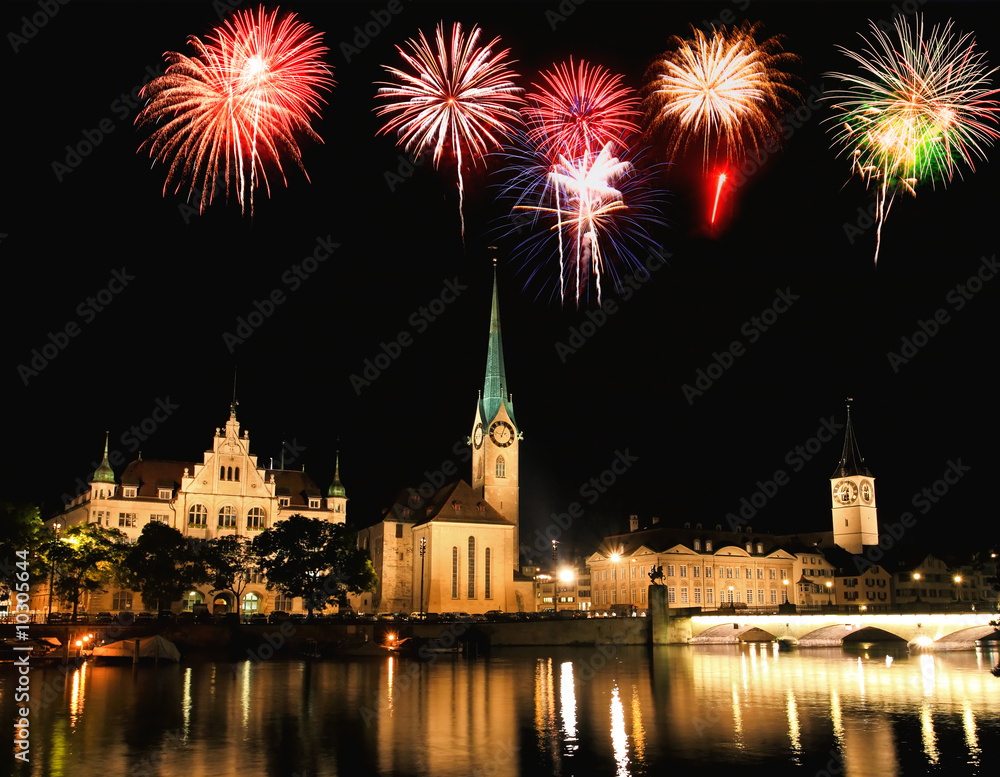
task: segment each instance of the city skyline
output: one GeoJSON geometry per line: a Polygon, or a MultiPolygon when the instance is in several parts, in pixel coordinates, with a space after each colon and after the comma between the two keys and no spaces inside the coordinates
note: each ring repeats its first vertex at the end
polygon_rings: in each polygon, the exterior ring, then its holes
{"type": "MultiPolygon", "coordinates": [[[[294,467],[304,466],[325,492],[338,450],[352,525],[372,524],[402,487],[471,477],[467,439],[484,376],[494,255],[497,266],[506,369],[521,428],[521,545],[530,544],[575,503],[583,509],[562,536],[582,555],[604,536],[625,531],[630,513],[671,523],[723,524],[747,502],[763,503],[749,520],[761,532],[829,529],[829,478],[840,457],[847,396],[861,452],[876,477],[881,523],[914,511],[921,531],[979,516],[996,458],[988,443],[996,416],[986,392],[996,320],[995,233],[989,226],[998,152],[948,187],[897,198],[883,229],[878,265],[874,265],[873,197],[831,148],[823,74],[848,67],[836,46],[856,46],[869,21],[892,19],[892,3],[499,3],[480,7],[443,3],[283,5],[323,34],[335,83],[315,129],[325,142],[300,144],[309,180],[293,167],[245,216],[235,202],[216,201],[201,215],[179,195],[162,195],[164,169],[136,151],[145,136],[132,125],[141,104],[130,94],[163,66],[163,51],[184,51],[187,35],[203,36],[220,21],[211,3],[63,5],[23,44],[7,36],[6,68],[14,73],[12,103],[29,107],[16,132],[9,189],[18,195],[0,219],[0,247],[8,273],[6,384],[15,404],[4,420],[5,499],[44,501],[46,517],[100,456],[106,429],[120,457],[198,460],[227,418],[234,387],[240,421],[261,464],[294,467]],[[463,245],[453,171],[416,164],[378,129],[374,85],[405,40],[443,20],[478,25],[511,49],[524,88],[545,68],[572,55],[605,66],[634,88],[671,37],[730,17],[758,21],[800,58],[801,106],[785,121],[785,145],[743,176],[722,228],[707,229],[706,196],[687,160],[657,173],[666,225],[650,227],[664,254],[620,293],[605,293],[604,307],[561,307],[512,257],[520,238],[501,226],[509,210],[496,201],[498,163],[466,173],[463,245]],[[42,101],[58,82],[74,86],[42,101]]],[[[985,3],[922,3],[927,23],[953,20],[997,66],[1000,44],[985,3]]],[[[3,32],[17,34],[36,4],[10,4],[3,32]]]]}

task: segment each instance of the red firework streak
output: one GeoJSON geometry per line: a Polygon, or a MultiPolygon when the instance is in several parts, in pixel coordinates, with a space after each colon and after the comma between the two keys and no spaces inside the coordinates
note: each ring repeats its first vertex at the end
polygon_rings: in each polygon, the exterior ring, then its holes
{"type": "Polygon", "coordinates": [[[718,182],[715,195],[711,218],[711,223],[714,224],[716,219],[717,210],[722,189],[727,177],[726,173],[721,173],[718,178],[718,182]]]}

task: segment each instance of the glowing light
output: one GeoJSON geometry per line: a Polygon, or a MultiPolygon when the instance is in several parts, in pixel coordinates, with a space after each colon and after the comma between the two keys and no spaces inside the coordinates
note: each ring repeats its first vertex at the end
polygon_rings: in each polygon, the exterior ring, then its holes
{"type": "Polygon", "coordinates": [[[916,195],[916,186],[923,181],[947,185],[961,170],[961,162],[974,171],[976,159],[985,159],[984,148],[997,138],[996,117],[1000,104],[995,98],[997,91],[990,88],[990,75],[983,53],[977,51],[971,34],[955,34],[952,21],[933,27],[927,35],[921,15],[912,29],[906,18],[900,15],[895,24],[895,37],[871,23],[872,41],[862,36],[866,49],[859,52],[839,48],[858,67],[860,72],[828,74],[843,81],[845,88],[832,91],[828,98],[834,107],[834,146],[851,161],[851,167],[868,185],[876,185],[876,264],[880,248],[882,227],[897,190],[916,195]]]}
{"type": "Polygon", "coordinates": [[[725,173],[719,175],[714,204],[713,207],[711,219],[711,223],[715,224],[716,215],[720,196],[723,185],[725,182],[727,177],[725,173]]]}
{"type": "Polygon", "coordinates": [[[573,669],[572,661],[562,662],[560,669],[560,707],[567,752],[573,752],[577,750],[576,710],[576,704],[573,669]]]}
{"type": "Polygon", "coordinates": [[[148,151],[151,158],[169,165],[163,194],[173,182],[177,194],[188,179],[190,200],[200,190],[199,211],[212,202],[220,183],[224,195],[232,183],[243,211],[248,203],[253,214],[253,192],[262,180],[269,195],[271,189],[264,161],[274,165],[287,186],[282,157],[287,156],[305,173],[296,136],[302,134],[317,142],[323,142],[311,126],[311,119],[320,117],[321,90],[328,90],[334,82],[321,56],[328,50],[320,44],[321,36],[291,13],[279,19],[277,9],[269,15],[260,6],[256,11],[236,12],[232,19],[210,32],[205,43],[193,35],[187,40],[198,56],[189,57],[174,51],[163,55],[169,64],[164,75],[150,81],[139,94],[149,102],[135,120],[140,127],[156,126],[151,135],[138,148],[148,151]]]}
{"type": "Polygon", "coordinates": [[[409,152],[415,155],[433,147],[433,165],[439,168],[446,146],[454,153],[457,168],[461,230],[464,238],[464,214],[463,149],[475,163],[489,151],[499,149],[512,124],[520,121],[518,109],[523,101],[520,90],[511,80],[516,74],[509,68],[506,60],[509,50],[494,52],[501,39],[495,38],[484,47],[478,46],[481,30],[474,26],[466,38],[459,23],[452,26],[450,42],[446,42],[443,24],[437,25],[433,48],[421,30],[418,40],[407,40],[408,51],[396,46],[406,65],[406,69],[383,66],[399,83],[381,83],[376,97],[390,101],[376,110],[378,116],[392,116],[377,134],[397,133],[399,143],[409,152]]]}

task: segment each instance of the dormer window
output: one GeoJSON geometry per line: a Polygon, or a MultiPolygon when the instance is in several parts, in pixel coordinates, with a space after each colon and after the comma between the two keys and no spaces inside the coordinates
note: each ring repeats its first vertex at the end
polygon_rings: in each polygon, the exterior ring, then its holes
{"type": "Polygon", "coordinates": [[[759,542],[758,542],[756,546],[758,555],[763,553],[763,544],[759,542]]]}
{"type": "Polygon", "coordinates": [[[289,506],[290,502],[290,497],[279,497],[278,500],[279,507],[285,507],[289,506]]]}
{"type": "Polygon", "coordinates": [[[172,489],[168,488],[158,488],[158,498],[162,500],[170,500],[172,496],[172,489]]]}
{"type": "Polygon", "coordinates": [[[309,509],[319,509],[320,505],[320,500],[316,499],[310,498],[309,503],[309,509]]]}
{"type": "Polygon", "coordinates": [[[707,552],[711,552],[713,548],[713,545],[711,540],[707,540],[705,544],[705,549],[707,552]]]}
{"type": "Polygon", "coordinates": [[[123,486],[123,498],[136,498],[137,494],[137,486],[123,486]]]}
{"type": "Polygon", "coordinates": [[[461,508],[461,503],[457,500],[452,502],[452,506],[454,511],[456,512],[460,512],[461,508]]]}
{"type": "Polygon", "coordinates": [[[693,547],[695,551],[700,551],[701,549],[701,543],[700,539],[695,539],[693,542],[693,547]]]}

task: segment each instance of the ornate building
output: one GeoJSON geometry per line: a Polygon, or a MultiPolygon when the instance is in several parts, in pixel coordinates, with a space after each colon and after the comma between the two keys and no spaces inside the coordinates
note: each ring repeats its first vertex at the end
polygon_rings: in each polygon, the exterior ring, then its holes
{"type": "MultiPolygon", "coordinates": [[[[339,476],[339,457],[333,482],[325,496],[304,468],[300,470],[268,469],[258,466],[257,457],[250,452],[249,433],[241,429],[233,402],[225,428],[216,428],[211,449],[204,451],[201,463],[138,458],[127,466],[118,482],[108,460],[107,439],[104,457],[89,483],[90,489],[74,499],[60,515],[47,522],[64,528],[85,522],[122,530],[134,543],[148,523],[158,521],[181,531],[184,535],[206,539],[229,535],[251,538],[283,518],[297,514],[343,524],[346,520],[347,496],[339,476]]],[[[259,578],[252,583],[238,604],[228,592],[213,596],[206,585],[187,594],[183,607],[212,602],[212,610],[249,613],[292,608],[294,603],[267,589],[259,578]]],[[[92,612],[143,608],[131,591],[111,591],[93,596],[88,608],[92,612]]]]}
{"type": "Polygon", "coordinates": [[[402,490],[377,523],[359,531],[359,546],[368,550],[380,582],[375,592],[357,598],[351,603],[358,609],[380,612],[456,612],[481,613],[491,610],[516,611],[531,606],[532,581],[519,573],[518,542],[519,500],[518,476],[520,436],[506,382],[502,345],[496,276],[494,280],[484,387],[477,402],[469,443],[472,447],[472,485],[463,479],[435,490],[427,488],[402,490]]]}

